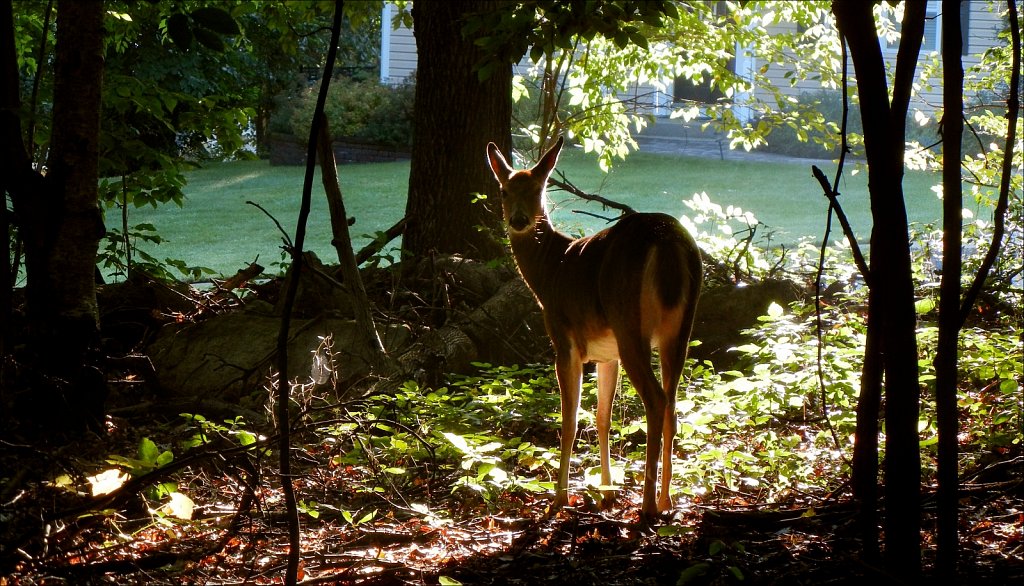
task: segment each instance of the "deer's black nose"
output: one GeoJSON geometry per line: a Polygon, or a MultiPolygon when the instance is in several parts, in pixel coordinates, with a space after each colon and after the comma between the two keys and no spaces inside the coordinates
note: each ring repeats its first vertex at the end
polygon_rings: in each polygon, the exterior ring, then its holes
{"type": "Polygon", "coordinates": [[[520,213],[515,213],[509,217],[509,226],[515,231],[524,231],[531,223],[530,218],[526,214],[520,213]]]}

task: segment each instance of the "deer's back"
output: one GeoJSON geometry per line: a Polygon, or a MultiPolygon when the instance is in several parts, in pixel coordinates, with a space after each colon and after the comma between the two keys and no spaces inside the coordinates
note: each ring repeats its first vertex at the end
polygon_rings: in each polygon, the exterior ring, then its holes
{"type": "Polygon", "coordinates": [[[647,335],[656,330],[665,315],[679,316],[686,305],[696,301],[701,277],[701,269],[699,252],[692,238],[672,216],[656,213],[635,213],[625,217],[614,225],[591,236],[575,240],[569,247],[545,291],[537,292],[544,309],[546,320],[590,338],[612,330],[615,324],[639,324],[647,335]]]}

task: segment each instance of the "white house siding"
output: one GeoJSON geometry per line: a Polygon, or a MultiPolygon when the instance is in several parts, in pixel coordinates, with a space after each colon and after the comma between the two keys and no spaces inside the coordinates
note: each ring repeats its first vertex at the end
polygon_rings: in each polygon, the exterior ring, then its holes
{"type": "MultiPolygon", "coordinates": [[[[389,3],[385,3],[382,21],[381,82],[393,85],[398,85],[414,74],[417,68],[417,52],[414,31],[401,23],[394,27],[390,26],[397,7],[389,3]]],[[[514,68],[516,74],[526,75],[530,69],[530,64],[526,59],[514,68]]]]}
{"type": "Polygon", "coordinates": [[[397,9],[393,4],[385,3],[382,18],[382,37],[381,82],[393,85],[399,85],[415,72],[417,65],[417,55],[415,38],[412,30],[401,23],[396,29],[391,27],[392,19],[397,9]]]}
{"type": "Polygon", "coordinates": [[[633,84],[628,92],[619,92],[618,97],[623,100],[630,100],[636,105],[632,110],[641,114],[659,116],[669,116],[673,109],[672,85],[670,81],[665,91],[652,84],[633,84]]]}
{"type": "Polygon", "coordinates": [[[968,33],[966,54],[963,59],[965,71],[981,62],[979,56],[999,42],[997,35],[1006,27],[1006,23],[1000,15],[1006,11],[1006,2],[997,2],[994,10],[988,10],[988,3],[977,0],[970,0],[971,10],[968,33]]]}
{"type": "MultiPolygon", "coordinates": [[[[963,62],[965,71],[979,63],[981,54],[998,42],[997,35],[1004,25],[1000,15],[1005,9],[1005,2],[999,1],[993,5],[983,0],[969,0],[968,35],[963,62]]],[[[766,74],[769,80],[780,90],[783,95],[796,97],[803,93],[813,93],[824,89],[818,80],[802,80],[791,86],[785,75],[787,67],[770,63],[766,74]]],[[[911,110],[917,109],[930,114],[937,108],[941,108],[942,98],[941,68],[934,70],[934,75],[928,79],[911,103],[911,110]]],[[[939,38],[928,43],[922,50],[918,72],[920,76],[922,66],[934,59],[940,59],[940,54],[932,49],[939,45],[939,38]]],[[[769,92],[759,88],[755,93],[755,97],[774,106],[774,101],[769,92]]],[[[929,4],[929,17],[936,17],[940,5],[939,0],[932,0],[929,4]]],[[[883,52],[890,67],[894,64],[895,50],[883,52]]],[[[848,68],[851,84],[856,83],[852,62],[848,62],[848,68]]],[[[787,29],[787,25],[781,25],[775,30],[782,31],[787,29]]],[[[941,17],[935,20],[936,28],[940,25],[941,17]]],[[[796,25],[788,25],[788,30],[794,30],[796,25]]]]}
{"type": "MultiPolygon", "coordinates": [[[[997,35],[1003,26],[1000,15],[1005,9],[1005,1],[999,0],[992,5],[985,0],[969,0],[968,44],[963,59],[965,70],[977,64],[980,54],[997,42],[997,35]]],[[[399,84],[415,72],[417,64],[415,38],[412,30],[399,23],[398,27],[382,32],[381,80],[386,83],[399,84]]],[[[667,80],[668,93],[658,92],[653,85],[636,86],[630,96],[641,95],[647,96],[642,102],[642,113],[666,117],[671,111],[672,102],[671,93],[673,85],[671,80],[667,80]]],[[[796,97],[803,93],[821,91],[821,80],[802,80],[793,85],[785,76],[787,67],[773,63],[768,66],[766,74],[769,79],[784,95],[796,97]]],[[[941,104],[941,78],[932,78],[910,106],[930,113],[941,104]]],[[[753,94],[755,99],[774,105],[774,101],[770,93],[763,89],[755,88],[753,94]]],[[[386,3],[383,16],[385,27],[391,22],[396,6],[386,3]]],[[[530,66],[525,62],[516,67],[516,74],[525,74],[530,66]]],[[[940,6],[938,0],[932,0],[929,4],[929,16],[940,6]]],[[[764,64],[751,59],[747,67],[753,71],[764,64]]],[[[923,51],[921,63],[925,63],[933,56],[923,51]]],[[[793,29],[796,25],[779,25],[778,30],[793,29]]],[[[851,62],[849,69],[852,84],[854,72],[851,62]]],[[[894,59],[895,53],[887,53],[887,58],[894,59]]],[[[937,70],[936,75],[941,77],[941,72],[937,70]]]]}

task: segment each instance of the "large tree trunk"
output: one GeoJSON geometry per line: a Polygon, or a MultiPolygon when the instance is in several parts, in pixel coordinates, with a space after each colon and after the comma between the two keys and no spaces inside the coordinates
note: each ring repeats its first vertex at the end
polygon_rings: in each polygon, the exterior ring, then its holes
{"type": "Polygon", "coordinates": [[[902,187],[905,147],[905,125],[914,73],[923,35],[926,2],[910,2],[906,4],[890,104],[885,64],[875,27],[872,3],[855,0],[834,0],[833,6],[838,28],[848,44],[856,73],[868,168],[868,183],[872,215],[869,311],[874,319],[868,322],[878,330],[867,335],[877,341],[884,376],[886,436],[885,476],[886,487],[885,559],[888,570],[902,579],[913,580],[920,574],[920,458],[918,433],[919,393],[917,363],[916,324],[908,223],[902,187]]]}
{"type": "MultiPolygon", "coordinates": [[[[16,183],[11,191],[14,210],[25,245],[26,304],[30,341],[30,361],[48,382],[36,388],[40,421],[50,421],[60,426],[94,422],[102,416],[102,403],[105,394],[102,376],[87,364],[89,351],[96,347],[98,328],[95,282],[97,245],[104,232],[98,201],[98,152],[103,54],[103,3],[99,0],[61,2],[58,12],[55,56],[53,128],[45,178],[16,183]],[[45,389],[57,394],[49,398],[45,389]]],[[[30,175],[27,158],[17,157],[21,174],[30,175]]]]}
{"type": "Polygon", "coordinates": [[[25,187],[19,187],[19,183],[36,177],[32,172],[30,162],[23,142],[19,115],[21,104],[19,91],[20,85],[14,34],[13,8],[10,1],[0,2],[0,78],[0,155],[4,163],[0,170],[0,193],[3,197],[2,215],[0,215],[0,255],[0,268],[0,334],[0,357],[6,356],[10,342],[13,299],[11,293],[14,281],[10,241],[13,234],[10,213],[7,203],[7,195],[25,187]]]}
{"type": "Polygon", "coordinates": [[[464,14],[497,9],[501,3],[493,0],[451,0],[412,3],[418,57],[413,144],[407,207],[408,224],[404,235],[403,249],[407,258],[433,253],[453,253],[487,261],[502,255],[500,203],[496,184],[485,162],[485,146],[493,140],[506,152],[510,146],[511,100],[511,64],[496,70],[484,80],[479,79],[477,66],[483,56],[472,38],[463,37],[464,14]],[[486,200],[476,194],[487,194],[486,200]]]}

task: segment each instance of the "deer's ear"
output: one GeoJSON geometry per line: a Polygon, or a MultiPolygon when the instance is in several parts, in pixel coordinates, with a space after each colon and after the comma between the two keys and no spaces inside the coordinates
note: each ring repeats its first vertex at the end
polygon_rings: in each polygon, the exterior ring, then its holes
{"type": "Polygon", "coordinates": [[[535,174],[540,174],[546,177],[550,174],[556,165],[559,153],[565,140],[560,136],[555,143],[543,156],[531,172],[535,174]]]}
{"type": "Polygon", "coordinates": [[[508,164],[495,143],[492,142],[487,145],[487,154],[490,167],[497,181],[503,186],[507,183],[509,176],[512,174],[513,170],[508,164]]]}

